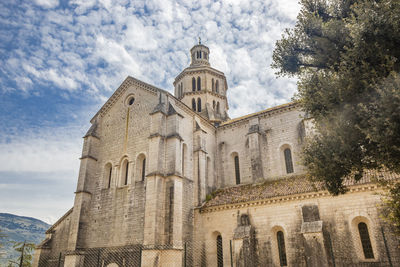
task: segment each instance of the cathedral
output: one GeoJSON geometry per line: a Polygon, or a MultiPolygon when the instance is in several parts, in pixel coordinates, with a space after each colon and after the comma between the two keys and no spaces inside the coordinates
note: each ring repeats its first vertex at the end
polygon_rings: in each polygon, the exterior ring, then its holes
{"type": "Polygon", "coordinates": [[[400,263],[399,241],[378,213],[383,189],[375,180],[380,179],[394,180],[400,177],[391,173],[368,171],[359,182],[346,181],[349,190],[346,194],[334,197],[329,194],[320,183],[313,183],[307,179],[305,169],[301,164],[300,153],[306,139],[314,135],[312,120],[306,116],[297,103],[288,103],[233,119],[229,118],[228,85],[224,73],[210,66],[209,59],[211,55],[209,48],[199,42],[190,51],[191,64],[177,75],[174,82],[174,95],[166,91],[128,76],[91,120],[91,126],[84,137],[79,174],[73,207],[46,232],[46,238],[36,248],[33,266],[100,266],[105,267],[146,266],[242,266],[393,266],[400,263]]]}

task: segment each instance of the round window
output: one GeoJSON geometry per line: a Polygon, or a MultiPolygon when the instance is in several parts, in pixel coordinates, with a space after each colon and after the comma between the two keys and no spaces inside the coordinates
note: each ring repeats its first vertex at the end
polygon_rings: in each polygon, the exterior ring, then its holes
{"type": "Polygon", "coordinates": [[[132,105],[134,103],[135,99],[136,98],[132,97],[128,100],[128,105],[132,105]]]}

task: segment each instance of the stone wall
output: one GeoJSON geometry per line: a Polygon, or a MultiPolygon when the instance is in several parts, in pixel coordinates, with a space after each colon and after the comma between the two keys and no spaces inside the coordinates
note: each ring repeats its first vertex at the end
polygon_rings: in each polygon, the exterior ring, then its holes
{"type": "MultiPolygon", "coordinates": [[[[195,237],[203,240],[207,247],[207,266],[217,266],[215,245],[217,233],[223,237],[224,257],[224,264],[228,266],[230,262],[230,239],[235,245],[235,232],[238,226],[238,216],[245,214],[249,216],[251,225],[255,230],[256,250],[257,266],[280,266],[277,239],[277,232],[282,231],[284,236],[288,266],[333,266],[333,260],[337,266],[343,266],[356,265],[362,263],[376,263],[380,266],[386,266],[384,262],[388,263],[388,257],[382,234],[382,226],[384,232],[391,257],[393,262],[399,262],[400,254],[397,248],[398,244],[390,229],[382,222],[377,213],[377,206],[380,201],[380,196],[373,191],[355,192],[336,197],[326,196],[322,197],[317,194],[309,198],[305,195],[298,195],[297,200],[278,201],[272,204],[256,205],[249,203],[244,203],[230,207],[228,205],[196,210],[195,214],[196,230],[195,237]],[[361,221],[367,223],[375,259],[365,259],[362,248],[357,225],[361,221]],[[311,206],[316,207],[318,216],[312,216],[303,208],[311,206]]],[[[233,255],[234,262],[238,260],[238,255],[233,255]]],[[[233,247],[233,251],[240,251],[240,248],[233,247]]]]}

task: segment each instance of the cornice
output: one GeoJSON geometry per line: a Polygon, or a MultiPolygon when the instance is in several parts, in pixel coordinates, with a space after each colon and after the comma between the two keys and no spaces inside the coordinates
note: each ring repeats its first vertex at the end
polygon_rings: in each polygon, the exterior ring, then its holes
{"type": "MultiPolygon", "coordinates": [[[[204,207],[197,207],[201,213],[209,213],[227,210],[243,208],[273,204],[285,202],[316,198],[333,196],[327,191],[317,191],[313,192],[309,192],[297,194],[268,198],[264,199],[245,202],[236,203],[219,205],[203,208],[204,207]]],[[[377,184],[373,183],[369,183],[367,184],[353,186],[349,187],[349,191],[346,193],[354,193],[359,192],[374,191],[381,187],[377,184]]]]}
{"type": "Polygon", "coordinates": [[[222,130],[223,129],[227,128],[228,129],[245,123],[249,120],[255,117],[259,117],[262,118],[284,112],[290,111],[299,107],[300,105],[295,102],[291,102],[286,104],[274,107],[261,111],[250,114],[224,122],[217,128],[222,130]]]}
{"type": "MultiPolygon", "coordinates": [[[[183,76],[187,74],[187,75],[203,73],[207,73],[212,74],[224,80],[225,80],[225,85],[226,85],[226,77],[224,73],[211,67],[207,66],[203,66],[198,68],[196,67],[189,67],[184,69],[175,79],[173,85],[175,86],[177,82],[179,82],[182,78],[183,76]]],[[[227,91],[229,87],[225,86],[226,87],[227,91]]]]}

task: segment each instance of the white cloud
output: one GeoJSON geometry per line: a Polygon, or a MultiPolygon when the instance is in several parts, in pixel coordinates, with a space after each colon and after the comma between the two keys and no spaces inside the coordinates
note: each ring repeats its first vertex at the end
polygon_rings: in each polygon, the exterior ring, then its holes
{"type": "Polygon", "coordinates": [[[35,3],[40,6],[46,8],[54,8],[58,6],[59,5],[59,1],[57,0],[35,0],[35,3]]]}

